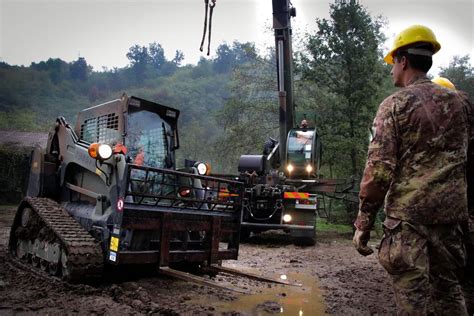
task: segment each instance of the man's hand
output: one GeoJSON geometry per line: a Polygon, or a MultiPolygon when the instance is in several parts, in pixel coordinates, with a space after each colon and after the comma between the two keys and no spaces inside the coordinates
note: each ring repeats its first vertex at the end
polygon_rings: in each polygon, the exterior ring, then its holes
{"type": "Polygon", "coordinates": [[[367,256],[373,253],[373,252],[372,248],[368,247],[367,244],[370,238],[370,231],[364,231],[357,229],[356,230],[353,239],[353,243],[356,249],[361,255],[366,256],[367,256]]]}

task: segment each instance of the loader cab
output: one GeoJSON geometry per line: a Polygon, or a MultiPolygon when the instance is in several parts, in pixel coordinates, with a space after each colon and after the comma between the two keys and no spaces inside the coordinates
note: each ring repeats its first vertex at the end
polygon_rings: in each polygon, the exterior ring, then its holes
{"type": "Polygon", "coordinates": [[[287,151],[285,171],[285,175],[290,178],[296,178],[307,179],[316,178],[319,172],[320,159],[321,155],[321,146],[319,136],[315,128],[294,128],[289,131],[287,139],[287,151]]]}
{"type": "Polygon", "coordinates": [[[149,167],[175,169],[175,151],[179,146],[177,123],[180,111],[175,109],[156,103],[125,94],[119,99],[89,108],[79,112],[75,130],[80,139],[87,143],[103,143],[113,146],[120,143],[125,145],[128,151],[127,156],[127,162],[149,167]]]}
{"type": "Polygon", "coordinates": [[[136,165],[156,168],[175,169],[175,157],[174,152],[178,147],[178,135],[176,126],[178,111],[170,108],[166,111],[160,111],[150,108],[150,104],[143,104],[139,107],[129,104],[127,118],[125,144],[128,150],[128,161],[136,165]]]}

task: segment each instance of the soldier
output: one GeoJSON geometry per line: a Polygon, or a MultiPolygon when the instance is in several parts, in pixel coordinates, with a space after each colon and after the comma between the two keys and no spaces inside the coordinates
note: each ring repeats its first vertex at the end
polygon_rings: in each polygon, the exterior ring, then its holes
{"type": "Polygon", "coordinates": [[[395,86],[402,88],[384,100],[380,105],[373,124],[374,136],[369,146],[367,161],[360,187],[360,202],[358,215],[354,225],[356,229],[353,240],[356,249],[365,257],[374,251],[367,245],[377,212],[383,204],[386,218],[383,224],[384,234],[380,244],[378,255],[381,264],[391,276],[399,315],[426,315],[432,307],[435,314],[468,315],[458,278],[466,263],[466,256],[461,227],[468,217],[468,185],[466,179],[474,179],[472,172],[473,154],[471,145],[474,139],[474,119],[470,104],[465,95],[443,88],[429,80],[426,75],[432,64],[432,55],[439,51],[440,46],[433,32],[425,26],[415,25],[404,30],[396,37],[393,47],[383,60],[393,65],[391,73],[395,86]]]}
{"type": "Polygon", "coordinates": [[[431,81],[441,86],[452,90],[456,90],[456,88],[454,84],[448,79],[443,77],[439,77],[435,78],[431,81]]]}
{"type": "MultiPolygon", "coordinates": [[[[471,235],[474,230],[474,219],[473,214],[470,214],[470,218],[468,223],[463,227],[464,237],[467,256],[467,263],[461,284],[467,308],[469,315],[474,315],[474,239],[471,235]]],[[[431,80],[435,83],[441,86],[452,90],[456,90],[455,86],[449,79],[442,77],[438,77],[431,80]]],[[[472,210],[472,206],[468,209],[472,210]]],[[[461,94],[465,92],[460,91],[461,94]]]]}

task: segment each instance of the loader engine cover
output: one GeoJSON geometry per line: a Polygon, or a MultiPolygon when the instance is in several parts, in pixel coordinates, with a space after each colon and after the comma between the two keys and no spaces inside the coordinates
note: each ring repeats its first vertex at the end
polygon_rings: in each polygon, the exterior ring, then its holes
{"type": "Polygon", "coordinates": [[[240,172],[250,172],[254,171],[259,174],[263,173],[265,169],[264,165],[265,159],[264,161],[265,157],[264,155],[241,155],[239,159],[238,170],[240,172]]]}

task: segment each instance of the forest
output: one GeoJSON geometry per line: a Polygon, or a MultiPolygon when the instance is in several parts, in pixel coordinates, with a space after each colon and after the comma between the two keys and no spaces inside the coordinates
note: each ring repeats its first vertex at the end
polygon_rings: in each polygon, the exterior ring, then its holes
{"type": "MultiPolygon", "coordinates": [[[[184,158],[209,162],[215,173],[236,173],[238,160],[241,154],[258,154],[262,152],[264,142],[270,137],[278,138],[278,109],[275,56],[274,49],[270,48],[264,53],[258,52],[254,43],[222,43],[217,47],[214,59],[202,57],[196,65],[183,65],[184,54],[178,50],[171,61],[165,58],[165,48],[157,41],[144,46],[134,45],[125,53],[130,63],[125,67],[96,71],[88,63],[85,56],[69,62],[53,58],[26,66],[18,66],[0,62],[0,130],[35,131],[47,132],[53,125],[56,117],[63,116],[71,123],[75,122],[76,113],[82,109],[118,98],[125,93],[179,109],[181,113],[179,125],[181,146],[177,155],[178,166],[183,164],[184,158]]],[[[303,44],[294,52],[296,124],[304,118],[318,128],[323,144],[322,176],[332,178],[348,178],[359,179],[364,167],[371,124],[379,103],[395,90],[390,77],[390,67],[383,62],[384,17],[374,17],[356,1],[338,1],[331,5],[329,19],[316,19],[317,31],[293,39],[303,44]]],[[[439,75],[448,78],[460,89],[474,96],[474,69],[468,56],[453,56],[448,66],[439,70],[439,75]]]]}

